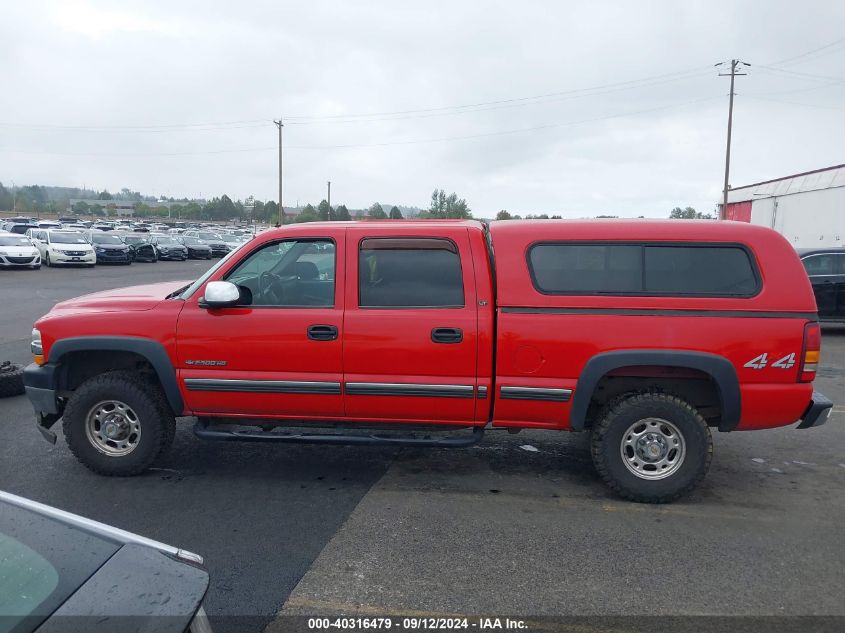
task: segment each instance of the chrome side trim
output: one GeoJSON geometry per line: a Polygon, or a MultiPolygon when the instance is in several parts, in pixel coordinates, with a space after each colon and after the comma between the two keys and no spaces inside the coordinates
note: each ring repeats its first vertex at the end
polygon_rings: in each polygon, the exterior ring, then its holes
{"type": "Polygon", "coordinates": [[[566,402],[570,400],[572,393],[571,389],[553,388],[523,387],[516,386],[502,386],[500,390],[500,398],[512,400],[534,400],[545,401],[566,402]]]}
{"type": "Polygon", "coordinates": [[[336,395],[341,395],[341,386],[339,382],[297,381],[259,380],[185,378],[184,382],[186,387],[190,391],[215,392],[243,392],[266,393],[315,394],[336,395]]]}
{"type": "Polygon", "coordinates": [[[131,543],[149,547],[184,560],[188,560],[202,564],[204,560],[200,555],[123,530],[106,524],[22,497],[0,490],[0,502],[4,502],[54,519],[66,525],[71,525],[94,534],[126,544],[131,543]]]}
{"type": "Polygon", "coordinates": [[[477,398],[480,399],[486,399],[487,397],[487,387],[485,386],[478,386],[477,389],[477,398]]]}
{"type": "Polygon", "coordinates": [[[344,385],[346,395],[406,396],[458,398],[474,398],[474,385],[466,385],[423,384],[415,383],[392,383],[348,382],[344,385]]]}

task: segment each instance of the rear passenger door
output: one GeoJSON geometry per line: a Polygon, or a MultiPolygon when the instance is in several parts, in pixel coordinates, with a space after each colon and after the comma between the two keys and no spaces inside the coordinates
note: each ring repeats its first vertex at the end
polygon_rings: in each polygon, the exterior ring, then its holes
{"type": "Polygon", "coordinates": [[[343,345],[344,383],[344,402],[347,418],[364,420],[449,423],[471,423],[474,418],[478,336],[476,291],[468,236],[465,228],[446,229],[434,235],[375,235],[364,227],[347,229],[347,287],[343,345]]]}

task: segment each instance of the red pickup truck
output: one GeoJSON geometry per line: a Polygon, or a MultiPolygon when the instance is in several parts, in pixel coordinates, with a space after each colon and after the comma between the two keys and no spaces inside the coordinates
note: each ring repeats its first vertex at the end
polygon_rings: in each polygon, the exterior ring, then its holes
{"type": "Polygon", "coordinates": [[[812,387],[820,352],[820,332],[812,288],[796,253],[786,240],[770,229],[732,222],[613,220],[528,222],[423,221],[301,224],[268,231],[223,259],[198,280],[142,286],[97,293],[60,303],[34,325],[32,346],[35,362],[25,370],[25,386],[36,410],[38,430],[55,443],[51,426],[61,417],[68,447],[87,467],[106,475],[132,475],[144,471],[173,440],[176,416],[196,416],[195,434],[203,439],[467,447],[491,429],[591,431],[591,451],[598,472],[614,491],[632,500],[666,502],[691,490],[706,474],[712,455],[711,427],[723,432],[766,429],[799,422],[798,429],[823,424],[833,404],[812,387]]]}

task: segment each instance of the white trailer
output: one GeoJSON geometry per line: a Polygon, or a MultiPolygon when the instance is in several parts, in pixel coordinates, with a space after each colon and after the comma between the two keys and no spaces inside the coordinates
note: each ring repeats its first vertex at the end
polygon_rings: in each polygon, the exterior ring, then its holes
{"type": "Polygon", "coordinates": [[[845,246],[845,164],[736,188],[729,190],[726,219],[748,222],[772,228],[784,235],[796,248],[836,247],[845,246]]]}

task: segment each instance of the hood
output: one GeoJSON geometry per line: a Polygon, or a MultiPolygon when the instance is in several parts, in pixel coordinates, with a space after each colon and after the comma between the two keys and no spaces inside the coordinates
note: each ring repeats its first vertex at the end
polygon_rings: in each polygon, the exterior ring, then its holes
{"type": "Polygon", "coordinates": [[[92,245],[95,249],[108,250],[118,250],[125,251],[129,246],[125,244],[94,244],[92,245]]]}
{"type": "Polygon", "coordinates": [[[182,280],[135,286],[103,291],[82,296],[58,303],[53,310],[90,309],[101,311],[138,311],[152,309],[173,292],[190,284],[192,280],[182,280]]]}

